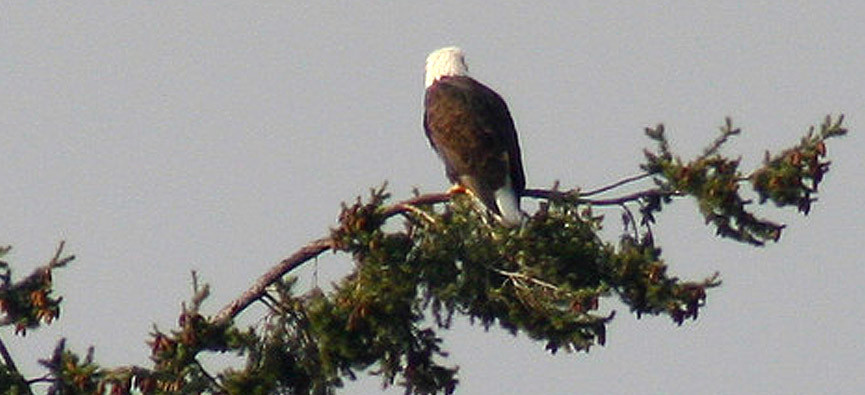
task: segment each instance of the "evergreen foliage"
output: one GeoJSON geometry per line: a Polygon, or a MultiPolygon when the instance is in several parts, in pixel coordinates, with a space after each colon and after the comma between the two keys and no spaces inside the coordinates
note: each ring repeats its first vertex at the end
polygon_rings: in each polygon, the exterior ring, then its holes
{"type": "MultiPolygon", "coordinates": [[[[720,285],[717,272],[699,281],[684,281],[671,274],[651,231],[661,208],[687,196],[697,200],[700,213],[720,236],[755,245],[779,240],[784,226],[754,214],[754,201],[742,195],[741,186],[749,182],[761,205],[770,201],[779,207],[792,206],[807,215],[828,166],[825,139],[846,134],[841,118],[827,118],[817,130],[812,128],[799,144],[774,156],[767,153],[763,166],[747,174],[740,170],[740,160],[724,157],[720,151],[726,140],[740,133],[728,118],[718,138],[693,160],[683,161],[671,152],[662,124],[645,131],[658,147],[645,153],[644,174],[596,191],[528,190],[526,196],[543,199],[522,227],[502,227],[478,210],[469,196],[424,195],[389,205],[390,196],[383,187],[372,191],[368,199],[343,206],[338,226],[325,238],[305,246],[219,314],[208,316],[200,310],[209,288],[194,281],[194,297],[179,315],[178,328],[167,332],[155,329],[150,340],[153,367],[126,366],[107,369],[95,363],[91,348],[83,358],[59,342],[53,355],[41,362],[49,372],[44,377],[29,379],[22,377],[1,341],[0,392],[28,393],[38,384],[49,385],[49,393],[203,393],[257,394],[274,393],[330,393],[365,369],[381,376],[384,385],[401,385],[407,393],[453,393],[458,383],[458,368],[446,364],[447,353],[440,336],[456,315],[464,315],[487,330],[498,326],[513,334],[521,332],[545,344],[548,351],[584,351],[606,342],[606,329],[615,313],[599,311],[599,298],[617,296],[635,315],[665,315],[680,326],[686,319],[696,319],[710,289],[720,285]],[[284,274],[328,248],[352,257],[356,268],[328,291],[295,292],[295,279],[284,274]],[[604,240],[598,235],[604,221],[598,210],[606,206],[621,207],[626,231],[615,241],[604,240]],[[204,353],[232,353],[246,356],[245,365],[210,374],[198,361],[204,353]],[[256,299],[271,309],[262,326],[240,329],[232,319],[256,299]],[[593,198],[623,184],[651,178],[655,186],[628,195],[605,199],[593,198]]],[[[52,296],[51,272],[75,258],[62,255],[63,244],[48,264],[22,280],[13,282],[11,265],[0,260],[0,322],[20,335],[58,318],[61,298],[52,296]]]]}

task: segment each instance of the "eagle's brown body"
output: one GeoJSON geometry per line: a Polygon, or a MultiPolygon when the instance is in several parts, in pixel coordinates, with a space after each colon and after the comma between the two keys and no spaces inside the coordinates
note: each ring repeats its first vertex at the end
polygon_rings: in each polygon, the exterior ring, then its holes
{"type": "MultiPolygon", "coordinates": [[[[426,90],[425,97],[424,128],[431,144],[444,162],[449,180],[470,190],[487,209],[508,224],[518,224],[523,216],[519,208],[519,199],[525,188],[525,180],[514,122],[504,101],[495,91],[465,75],[444,75],[432,80],[426,90]]],[[[462,52],[457,60],[462,61],[462,52]]]]}

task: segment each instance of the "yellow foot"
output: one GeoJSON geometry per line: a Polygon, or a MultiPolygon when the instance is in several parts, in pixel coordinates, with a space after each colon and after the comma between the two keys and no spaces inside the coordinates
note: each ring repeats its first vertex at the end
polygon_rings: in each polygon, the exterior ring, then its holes
{"type": "Polygon", "coordinates": [[[470,194],[469,190],[463,186],[458,184],[454,184],[447,192],[447,194],[451,196],[458,194],[470,194]]]}

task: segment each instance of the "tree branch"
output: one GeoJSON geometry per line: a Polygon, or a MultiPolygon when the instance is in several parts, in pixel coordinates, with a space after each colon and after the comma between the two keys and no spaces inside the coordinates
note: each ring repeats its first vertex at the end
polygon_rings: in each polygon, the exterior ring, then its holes
{"type": "MultiPolygon", "coordinates": [[[[683,194],[677,191],[666,191],[656,188],[637,192],[615,198],[603,199],[592,199],[578,198],[575,203],[582,204],[588,204],[596,206],[617,206],[647,197],[656,196],[678,196],[683,194]]],[[[555,190],[535,189],[527,189],[522,196],[541,199],[551,199],[565,196],[574,191],[564,192],[555,190]]],[[[625,184],[621,182],[618,186],[625,184]]]]}
{"type": "Polygon", "coordinates": [[[333,247],[333,241],[329,238],[321,238],[310,243],[301,248],[296,252],[282,261],[256,280],[254,284],[248,289],[238,298],[222,309],[213,319],[214,323],[224,323],[233,318],[241,311],[258,299],[266,292],[266,288],[290,271],[305,262],[319,255],[325,251],[333,247]]]}
{"type": "MultiPolygon", "coordinates": [[[[264,295],[268,286],[272,284],[292,270],[328,250],[334,248],[334,241],[329,237],[324,237],[313,241],[302,247],[290,256],[284,259],[257,279],[250,288],[233,301],[224,307],[212,318],[212,322],[219,324],[227,323],[243,310],[264,295]]],[[[452,196],[447,193],[431,193],[417,196],[388,206],[384,206],[379,213],[385,218],[414,211],[414,207],[420,205],[429,205],[447,202],[452,196]]],[[[660,195],[665,196],[679,195],[679,192],[668,192],[658,189],[651,189],[609,199],[590,199],[578,198],[576,203],[600,206],[617,206],[647,197],[660,195]]],[[[564,192],[553,189],[525,189],[523,196],[538,199],[551,199],[579,192],[575,191],[564,192]]],[[[598,193],[607,191],[628,183],[646,177],[641,175],[628,178],[591,192],[598,193]]]]}
{"type": "Polygon", "coordinates": [[[623,185],[633,182],[638,181],[651,176],[651,173],[645,173],[625,178],[612,184],[589,191],[580,193],[580,196],[590,196],[602,193],[616,188],[623,185]]]}
{"type": "Polygon", "coordinates": [[[1,338],[0,339],[0,356],[2,356],[4,364],[8,367],[10,371],[14,372],[18,372],[17,368],[12,357],[1,338]]]}
{"type": "Polygon", "coordinates": [[[651,189],[649,190],[641,191],[615,198],[605,199],[580,199],[579,203],[589,204],[597,206],[619,206],[626,203],[639,200],[643,198],[655,196],[683,196],[684,194],[678,191],[667,191],[660,189],[651,189]]]}
{"type": "Polygon", "coordinates": [[[405,200],[384,208],[381,214],[386,218],[399,214],[406,213],[412,211],[411,207],[419,205],[428,205],[446,202],[450,200],[450,195],[447,193],[434,193],[430,194],[420,195],[410,199],[405,200]]]}
{"type": "Polygon", "coordinates": [[[560,291],[560,288],[554,285],[544,281],[519,272],[512,272],[496,269],[491,267],[490,270],[507,277],[516,284],[516,279],[527,281],[536,285],[549,289],[553,291],[560,291]]]}
{"type": "Polygon", "coordinates": [[[8,371],[20,377],[20,373],[11,355],[5,345],[1,338],[0,341],[0,355],[3,359],[3,362],[6,366],[8,371]]]}
{"type": "MultiPolygon", "coordinates": [[[[50,283],[51,274],[53,269],[60,268],[64,266],[76,258],[74,255],[63,256],[63,250],[65,245],[65,241],[61,241],[58,246],[54,255],[49,262],[35,269],[26,277],[12,284],[10,272],[6,271],[9,278],[4,277],[0,286],[0,291],[7,292],[24,289],[37,288],[50,283]]],[[[10,325],[20,318],[20,315],[11,314],[8,310],[0,311],[0,326],[10,325]]],[[[49,322],[56,316],[52,316],[44,322],[49,322]]],[[[52,302],[58,304],[60,299],[52,302]]],[[[43,318],[36,318],[37,322],[43,318]]]]}

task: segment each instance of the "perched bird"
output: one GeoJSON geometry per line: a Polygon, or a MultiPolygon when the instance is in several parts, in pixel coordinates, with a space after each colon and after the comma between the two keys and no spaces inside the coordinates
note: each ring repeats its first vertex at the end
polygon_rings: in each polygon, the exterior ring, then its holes
{"type": "Polygon", "coordinates": [[[524,215],[520,209],[520,199],[525,187],[525,180],[515,126],[507,106],[499,94],[469,76],[463,51],[456,47],[445,47],[432,52],[426,59],[425,76],[424,124],[426,134],[432,146],[444,163],[448,179],[455,184],[451,190],[465,188],[490,212],[505,225],[512,226],[521,224],[524,215]]]}

